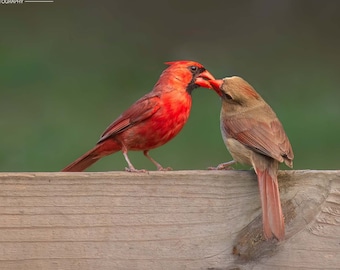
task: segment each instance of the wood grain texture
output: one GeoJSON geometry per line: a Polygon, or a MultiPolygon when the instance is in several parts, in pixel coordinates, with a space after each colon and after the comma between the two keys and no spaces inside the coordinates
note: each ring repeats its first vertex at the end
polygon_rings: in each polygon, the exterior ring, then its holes
{"type": "Polygon", "coordinates": [[[340,269],[340,171],[280,171],[279,176],[281,198],[286,224],[286,240],[280,243],[274,241],[263,241],[260,202],[256,178],[252,171],[175,171],[171,172],[151,172],[147,174],[119,172],[93,173],[0,173],[0,269],[18,270],[59,269],[67,270],[82,269],[211,269],[340,269]]]}

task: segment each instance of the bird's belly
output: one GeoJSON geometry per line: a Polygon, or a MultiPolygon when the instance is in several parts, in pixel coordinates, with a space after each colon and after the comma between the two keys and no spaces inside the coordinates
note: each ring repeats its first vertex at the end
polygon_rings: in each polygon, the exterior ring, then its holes
{"type": "Polygon", "coordinates": [[[136,151],[153,149],[162,145],[166,143],[177,135],[181,130],[185,124],[189,116],[189,110],[171,114],[157,113],[150,118],[128,129],[116,137],[127,147],[128,150],[136,150],[136,151]]]}
{"type": "Polygon", "coordinates": [[[249,148],[245,146],[241,143],[234,139],[230,138],[225,138],[225,140],[224,141],[228,150],[232,156],[234,160],[240,163],[245,164],[252,165],[251,159],[252,153],[252,152],[249,148]]]}

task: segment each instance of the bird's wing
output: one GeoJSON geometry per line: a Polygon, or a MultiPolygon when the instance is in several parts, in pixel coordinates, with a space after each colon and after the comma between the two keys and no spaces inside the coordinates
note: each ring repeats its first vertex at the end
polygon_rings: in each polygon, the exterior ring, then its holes
{"type": "Polygon", "coordinates": [[[241,143],[255,151],[273,158],[281,162],[285,161],[286,159],[291,160],[293,159],[293,152],[288,137],[287,137],[280,121],[276,118],[268,123],[257,120],[253,118],[228,118],[223,120],[222,126],[227,136],[237,140],[241,143]]]}
{"type": "Polygon", "coordinates": [[[161,105],[160,104],[160,97],[155,94],[148,94],[143,97],[137,101],[128,109],[115,120],[104,132],[98,142],[99,143],[105,140],[110,137],[115,135],[129,128],[134,125],[143,121],[150,117],[156,112],[160,109],[161,105]]]}

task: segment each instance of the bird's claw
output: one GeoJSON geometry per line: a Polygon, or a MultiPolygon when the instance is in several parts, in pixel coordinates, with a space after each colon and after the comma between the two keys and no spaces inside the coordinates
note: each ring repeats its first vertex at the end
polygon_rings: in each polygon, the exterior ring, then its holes
{"type": "Polygon", "coordinates": [[[125,171],[129,172],[138,173],[149,173],[147,170],[143,169],[138,170],[138,169],[133,168],[129,168],[125,167],[125,171]]]}
{"type": "Polygon", "coordinates": [[[170,167],[162,168],[164,167],[160,167],[159,166],[158,171],[171,171],[174,170],[170,167]]]}
{"type": "Polygon", "coordinates": [[[219,164],[218,166],[214,167],[208,167],[208,170],[234,170],[234,169],[230,164],[226,164],[222,163],[224,164],[219,164]]]}
{"type": "Polygon", "coordinates": [[[237,162],[234,160],[231,161],[219,164],[217,167],[208,167],[209,170],[232,170],[234,169],[231,165],[235,164],[237,162]]]}

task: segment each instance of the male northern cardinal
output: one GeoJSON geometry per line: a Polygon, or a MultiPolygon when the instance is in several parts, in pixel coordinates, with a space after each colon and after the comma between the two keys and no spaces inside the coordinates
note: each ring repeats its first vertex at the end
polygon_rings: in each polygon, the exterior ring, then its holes
{"type": "Polygon", "coordinates": [[[165,169],[148,154],[149,150],[160,146],[166,143],[177,135],[183,127],[188,119],[190,112],[192,101],[191,94],[194,89],[200,87],[212,88],[207,81],[215,79],[200,63],[189,61],[166,62],[169,67],[163,71],[158,81],[151,92],[145,95],[124,112],[106,129],[95,147],[86,153],[62,170],[65,172],[71,172],[82,171],[103,157],[112,154],[121,150],[128,164],[127,171],[145,171],[143,170],[136,170],[130,161],[127,154],[128,150],[142,151],[147,158],[156,165],[158,170],[163,170],[165,169]]]}
{"type": "Polygon", "coordinates": [[[284,220],[281,207],[277,176],[278,167],[279,163],[285,162],[287,166],[292,167],[294,155],[288,138],[281,124],[273,110],[254,89],[251,85],[241,78],[235,76],[221,80],[212,80],[210,83],[214,89],[220,96],[222,100],[222,107],[220,117],[220,124],[222,136],[225,144],[232,156],[234,160],[227,163],[220,164],[216,169],[220,169],[234,162],[252,165],[257,175],[262,207],[263,227],[265,239],[268,239],[274,236],[279,240],[283,240],[285,235],[284,220]]]}

